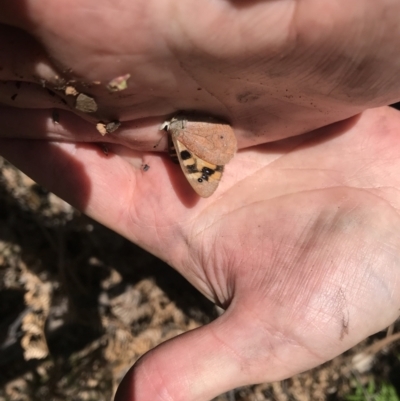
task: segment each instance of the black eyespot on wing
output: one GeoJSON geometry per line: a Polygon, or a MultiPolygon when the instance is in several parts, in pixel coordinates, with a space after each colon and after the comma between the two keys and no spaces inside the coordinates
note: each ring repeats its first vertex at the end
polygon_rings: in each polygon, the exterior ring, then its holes
{"type": "Polygon", "coordinates": [[[198,182],[203,182],[203,180],[208,181],[210,176],[215,172],[214,170],[204,167],[202,170],[202,175],[198,180],[198,182]]]}
{"type": "Polygon", "coordinates": [[[203,167],[201,172],[203,173],[203,177],[206,176],[210,176],[215,173],[215,170],[212,169],[207,167],[203,167]]]}
{"type": "Polygon", "coordinates": [[[185,166],[187,171],[189,174],[193,174],[199,172],[197,168],[196,164],[190,164],[192,165],[187,165],[185,166]]]}
{"type": "Polygon", "coordinates": [[[197,170],[192,172],[199,172],[203,175],[196,180],[200,183],[204,182],[202,181],[206,181],[208,182],[210,177],[217,173],[221,173],[219,175],[219,179],[223,171],[224,167],[225,166],[217,165],[214,167],[216,168],[204,167],[200,170],[202,171],[197,170]]]}
{"type": "Polygon", "coordinates": [[[185,150],[184,150],[180,152],[181,159],[184,160],[190,159],[192,156],[189,151],[185,150]]]}

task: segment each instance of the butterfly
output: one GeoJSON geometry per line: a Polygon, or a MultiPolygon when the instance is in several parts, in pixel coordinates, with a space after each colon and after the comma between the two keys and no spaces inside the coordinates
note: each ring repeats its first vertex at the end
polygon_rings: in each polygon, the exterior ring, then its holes
{"type": "Polygon", "coordinates": [[[169,150],[172,160],[179,163],[188,182],[199,196],[206,198],[212,195],[218,187],[220,181],[224,170],[224,166],[230,161],[236,152],[237,144],[236,138],[232,129],[228,123],[216,119],[212,117],[208,117],[193,115],[178,114],[169,121],[164,123],[161,128],[169,133],[169,150]]]}

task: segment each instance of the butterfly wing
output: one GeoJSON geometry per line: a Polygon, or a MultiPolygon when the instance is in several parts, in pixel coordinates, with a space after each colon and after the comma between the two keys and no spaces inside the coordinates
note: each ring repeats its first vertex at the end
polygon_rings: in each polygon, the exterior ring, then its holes
{"type": "Polygon", "coordinates": [[[210,163],[200,158],[190,150],[181,142],[172,135],[172,144],[170,141],[170,153],[172,160],[178,161],[182,169],[185,176],[192,187],[199,196],[206,198],[212,195],[218,186],[223,172],[224,166],[210,163]]]}
{"type": "Polygon", "coordinates": [[[200,158],[216,165],[226,165],[233,157],[236,151],[237,145],[236,137],[230,125],[226,123],[211,117],[199,116],[192,116],[179,114],[169,122],[167,130],[170,134],[187,148],[194,152],[200,158]]]}

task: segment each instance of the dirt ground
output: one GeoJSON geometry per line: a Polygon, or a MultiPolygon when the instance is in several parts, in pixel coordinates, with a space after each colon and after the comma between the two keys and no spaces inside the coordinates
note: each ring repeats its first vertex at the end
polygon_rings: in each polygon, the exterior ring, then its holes
{"type": "MultiPolygon", "coordinates": [[[[116,387],[127,370],[141,355],[161,342],[210,321],[218,316],[216,308],[170,267],[116,234],[89,219],[21,173],[4,160],[0,158],[0,400],[111,400],[116,387]]],[[[318,368],[283,381],[235,389],[218,397],[218,401],[250,401],[275,400],[279,401],[330,400],[400,400],[400,321],[386,331],[376,334],[351,350],[318,368]],[[372,398],[389,391],[392,397],[372,398]]]]}

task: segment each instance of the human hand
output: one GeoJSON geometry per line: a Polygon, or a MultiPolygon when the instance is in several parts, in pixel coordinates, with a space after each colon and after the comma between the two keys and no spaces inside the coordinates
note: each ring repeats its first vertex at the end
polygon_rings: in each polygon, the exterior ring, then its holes
{"type": "MultiPolygon", "coordinates": [[[[233,105],[232,96],[216,111],[230,120],[242,146],[255,142],[287,137],[292,138],[240,151],[228,166],[220,187],[212,198],[204,200],[187,191],[187,185],[178,168],[170,164],[167,158],[148,152],[160,138],[158,127],[163,115],[195,103],[188,89],[180,101],[178,92],[166,101],[173,104],[161,112],[156,102],[148,101],[148,115],[139,100],[121,111],[123,126],[130,127],[109,136],[109,157],[93,144],[4,140],[0,144],[1,152],[11,161],[51,189],[93,217],[170,263],[209,298],[228,310],[211,324],[161,345],[140,360],[122,383],[117,399],[149,399],[169,397],[175,399],[206,400],[230,388],[254,382],[277,380],[319,364],[342,352],[368,335],[389,325],[399,315],[398,224],[398,156],[397,134],[400,123],[397,111],[386,108],[377,109],[307,134],[293,136],[308,129],[295,130],[301,116],[301,106],[292,116],[281,104],[281,116],[287,115],[290,128],[286,131],[267,122],[260,103],[252,115],[250,106],[235,107],[232,113],[224,111],[225,105],[233,105]],[[242,107],[259,122],[253,125],[240,118],[242,107]],[[151,168],[146,171],[141,167],[146,164],[151,168]]],[[[96,141],[99,136],[89,126],[66,112],[60,115],[60,127],[53,125],[45,100],[41,111],[2,109],[1,128],[13,125],[16,129],[7,133],[26,137],[96,141]],[[15,117],[29,114],[34,119],[30,125],[15,122],[15,117]]],[[[337,120],[355,113],[358,106],[343,102],[337,110],[337,120]]],[[[304,118],[307,124],[315,124],[311,113],[304,109],[304,118]]],[[[268,109],[273,96],[263,100],[264,110],[268,109]]],[[[199,108],[204,111],[215,109],[211,99],[208,106],[199,108]]],[[[335,108],[336,99],[330,103],[335,108]]]]}
{"type": "Polygon", "coordinates": [[[399,316],[400,290],[398,217],[400,180],[397,173],[400,167],[398,134],[400,126],[399,112],[388,108],[380,108],[365,112],[360,116],[302,136],[241,151],[229,165],[220,187],[212,198],[202,199],[184,189],[188,186],[178,167],[170,164],[169,160],[156,154],[111,150],[108,157],[92,145],[6,140],[0,141],[0,150],[13,163],[96,219],[167,261],[209,298],[227,310],[223,315],[210,324],[164,343],[143,357],[127,375],[117,394],[116,400],[152,400],[167,397],[173,399],[207,400],[231,388],[257,382],[279,380],[322,363],[341,353],[369,335],[386,327],[399,316]],[[143,171],[142,164],[150,166],[149,170],[143,171]]]}
{"type": "MultiPolygon", "coordinates": [[[[366,0],[294,1],[246,1],[238,0],[206,2],[141,0],[116,2],[108,0],[86,0],[82,2],[21,0],[17,2],[2,2],[0,41],[2,49],[0,57],[0,79],[4,81],[0,95],[0,103],[14,107],[34,108],[36,112],[3,109],[0,115],[5,129],[0,135],[66,140],[97,141],[96,131],[81,128],[68,116],[62,115],[62,124],[54,128],[50,109],[56,107],[72,111],[92,122],[118,120],[124,123],[115,135],[106,135],[105,141],[120,143],[137,150],[154,150],[155,132],[164,119],[180,110],[191,110],[225,118],[234,126],[240,148],[251,146],[300,134],[352,116],[368,108],[393,103],[399,100],[398,77],[399,54],[398,50],[400,4],[387,0],[372,3],[366,0]],[[63,94],[67,85],[95,98],[99,110],[92,113],[82,113],[73,107],[74,97],[63,94]],[[111,79],[130,73],[127,90],[111,94],[105,87],[111,79]],[[31,130],[25,130],[25,121],[30,121],[31,130]]],[[[165,150],[165,141],[157,149],[165,150]]]]}

